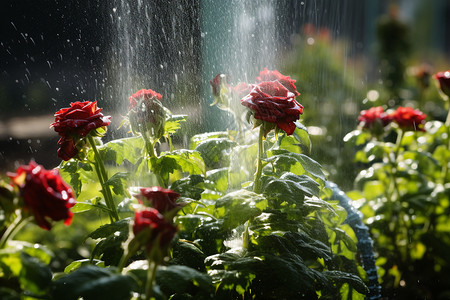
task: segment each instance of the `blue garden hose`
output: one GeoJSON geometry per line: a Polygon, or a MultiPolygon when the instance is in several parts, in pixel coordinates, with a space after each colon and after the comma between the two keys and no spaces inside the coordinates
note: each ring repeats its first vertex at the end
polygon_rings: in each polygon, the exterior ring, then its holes
{"type": "Polygon", "coordinates": [[[361,254],[362,265],[368,276],[368,283],[369,293],[366,299],[372,300],[377,299],[381,299],[381,287],[378,280],[377,268],[375,264],[375,259],[373,249],[373,242],[369,234],[369,229],[362,221],[360,212],[351,205],[352,200],[348,197],[345,194],[335,183],[330,182],[326,182],[326,187],[331,189],[333,193],[333,199],[337,199],[339,203],[347,212],[346,222],[353,230],[358,240],[357,246],[361,254]]]}

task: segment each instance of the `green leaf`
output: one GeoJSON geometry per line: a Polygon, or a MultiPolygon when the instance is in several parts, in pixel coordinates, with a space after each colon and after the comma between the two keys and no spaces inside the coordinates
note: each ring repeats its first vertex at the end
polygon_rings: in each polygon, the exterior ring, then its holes
{"type": "Polygon", "coordinates": [[[307,129],[302,123],[296,122],[297,127],[292,135],[288,135],[284,134],[278,135],[277,143],[273,146],[272,150],[284,149],[290,152],[297,153],[304,153],[310,154],[311,150],[311,142],[309,134],[307,129]]]}
{"type": "Polygon", "coordinates": [[[122,257],[123,251],[122,244],[128,239],[129,233],[129,225],[130,219],[126,218],[113,223],[104,225],[100,227],[87,236],[93,239],[101,239],[96,245],[92,251],[92,257],[101,257],[106,265],[117,265],[122,257]]]}
{"type": "Polygon", "coordinates": [[[217,169],[208,171],[207,174],[206,181],[206,186],[213,190],[216,190],[222,193],[226,192],[228,188],[228,183],[229,177],[228,173],[229,169],[227,168],[220,168],[222,169],[217,169]]]}
{"type": "Polygon", "coordinates": [[[315,260],[320,257],[326,261],[330,261],[332,257],[331,249],[326,245],[303,232],[286,232],[281,236],[277,234],[270,234],[266,236],[262,236],[257,239],[258,248],[264,249],[264,251],[283,256],[287,254],[293,254],[301,256],[305,261],[306,259],[315,260]]]}
{"type": "Polygon", "coordinates": [[[274,155],[270,157],[265,159],[265,161],[272,163],[273,166],[277,174],[281,174],[285,172],[290,172],[295,174],[300,175],[306,174],[315,179],[318,179],[323,182],[326,180],[320,164],[306,155],[302,154],[295,153],[283,151],[273,151],[274,155]]]}
{"type": "Polygon", "coordinates": [[[311,196],[319,196],[320,191],[319,184],[309,177],[305,175],[296,175],[289,172],[286,172],[279,178],[271,176],[265,176],[261,177],[263,194],[268,198],[279,203],[285,202],[292,204],[303,205],[304,195],[311,196]]]}
{"type": "Polygon", "coordinates": [[[372,137],[370,133],[366,131],[356,130],[353,131],[345,135],[343,140],[345,141],[343,142],[348,142],[355,146],[359,146],[368,142],[371,138],[372,137]]]}
{"type": "Polygon", "coordinates": [[[170,188],[174,191],[180,194],[181,197],[189,198],[192,199],[197,200],[201,199],[201,195],[204,190],[203,185],[204,181],[204,177],[201,175],[195,175],[195,174],[173,182],[170,188]]]}
{"type": "Polygon", "coordinates": [[[106,181],[105,183],[107,186],[111,186],[113,191],[116,195],[119,195],[129,197],[129,195],[124,185],[126,186],[127,182],[126,180],[129,178],[129,173],[125,172],[117,172],[106,181]]]}
{"type": "Polygon", "coordinates": [[[49,267],[39,260],[38,259],[23,252],[20,253],[20,258],[22,265],[21,272],[20,270],[19,280],[23,289],[31,292],[37,294],[42,294],[51,282],[52,277],[52,273],[49,267]]]}
{"type": "Polygon", "coordinates": [[[78,202],[70,209],[73,213],[77,213],[84,212],[96,207],[97,206],[89,202],[78,202]]]}
{"type": "Polygon", "coordinates": [[[171,260],[171,264],[176,265],[182,265],[187,266],[194,269],[202,272],[205,271],[204,260],[206,256],[197,244],[184,240],[179,240],[173,244],[172,251],[172,255],[173,259],[171,260]]]}
{"type": "Polygon", "coordinates": [[[154,168],[155,172],[161,175],[164,180],[168,181],[170,174],[174,173],[175,170],[177,170],[191,174],[206,174],[205,165],[201,156],[199,152],[191,150],[177,150],[172,152],[167,153],[163,153],[158,159],[154,168]]]}
{"type": "Polygon", "coordinates": [[[195,149],[198,145],[200,143],[209,139],[220,138],[232,139],[232,137],[231,132],[221,131],[223,132],[209,132],[195,135],[191,138],[191,142],[190,149],[195,149]]]}
{"type": "Polygon", "coordinates": [[[230,161],[229,157],[232,147],[237,144],[227,138],[212,138],[204,141],[199,142],[195,149],[197,151],[201,154],[206,166],[209,168],[214,168],[227,167],[230,161]]]}
{"type": "Polygon", "coordinates": [[[186,266],[176,265],[173,265],[165,267],[159,267],[156,274],[156,282],[160,287],[162,291],[169,295],[176,293],[184,293],[190,290],[194,287],[203,291],[209,293],[213,292],[212,280],[208,275],[200,272],[192,268],[186,266]]]}
{"type": "Polygon", "coordinates": [[[367,294],[369,291],[367,287],[364,283],[361,278],[357,276],[350,273],[349,273],[336,270],[332,271],[326,271],[322,273],[335,284],[338,286],[340,286],[345,283],[347,283],[361,294],[367,294]]]}
{"type": "Polygon", "coordinates": [[[171,115],[165,120],[164,129],[165,135],[169,135],[174,134],[180,127],[181,129],[181,124],[179,123],[186,121],[186,120],[188,116],[186,115],[171,115]]]}
{"type": "Polygon", "coordinates": [[[93,265],[101,267],[104,267],[104,263],[103,261],[94,259],[95,260],[87,259],[80,259],[82,260],[78,260],[74,261],[67,266],[66,267],[64,270],[64,273],[70,273],[82,267],[93,265]]]}
{"type": "MultiPolygon", "coordinates": [[[[125,159],[126,160],[135,165],[139,159],[142,155],[144,144],[142,137],[138,136],[134,137],[118,139],[113,140],[107,143],[102,146],[98,147],[99,152],[102,158],[107,161],[114,161],[117,165],[121,165],[125,159]]],[[[92,151],[90,151],[90,155],[93,155],[92,151]]]]}
{"type": "Polygon", "coordinates": [[[216,201],[216,216],[223,218],[224,222],[224,228],[232,229],[244,223],[248,220],[260,214],[268,205],[267,199],[256,193],[245,190],[239,190],[227,194],[216,201]]]}
{"type": "Polygon", "coordinates": [[[136,290],[136,282],[129,276],[112,273],[111,269],[106,269],[94,266],[87,266],[78,269],[73,272],[54,281],[52,285],[51,294],[54,299],[76,300],[80,297],[86,300],[122,300],[131,299],[132,291],[136,290]]]}

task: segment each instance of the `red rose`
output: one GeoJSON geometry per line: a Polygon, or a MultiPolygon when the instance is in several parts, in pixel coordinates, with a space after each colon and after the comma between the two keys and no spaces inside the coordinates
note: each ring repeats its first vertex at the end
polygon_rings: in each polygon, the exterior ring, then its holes
{"type": "Polygon", "coordinates": [[[65,220],[64,224],[69,225],[71,222],[73,214],[69,209],[75,205],[75,200],[73,192],[70,186],[63,181],[59,174],[59,171],[55,169],[51,170],[45,170],[43,166],[37,164],[32,160],[28,166],[21,166],[17,169],[16,174],[8,174],[14,184],[19,187],[20,193],[24,200],[26,210],[31,210],[34,216],[36,222],[42,229],[50,230],[52,226],[47,219],[48,218],[54,221],[65,220]]]}
{"type": "Polygon", "coordinates": [[[296,80],[292,79],[288,76],[283,75],[276,70],[271,71],[266,68],[264,70],[260,72],[260,76],[256,78],[258,82],[271,81],[278,81],[287,89],[296,96],[300,95],[297,90],[295,84],[296,80]]]}
{"type": "Polygon", "coordinates": [[[79,151],[77,144],[82,138],[87,136],[91,131],[101,127],[109,126],[110,122],[110,116],[105,116],[101,113],[102,109],[97,107],[97,102],[92,102],[88,101],[82,102],[70,103],[71,107],[62,109],[55,113],[55,122],[50,125],[61,137],[57,144],[61,147],[58,150],[58,157],[59,157],[66,161],[76,156],[79,151]]]}
{"type": "Polygon", "coordinates": [[[270,81],[268,82],[262,82],[255,86],[249,94],[241,100],[241,104],[249,108],[254,111],[254,118],[271,123],[276,124],[277,127],[285,131],[289,136],[293,133],[296,127],[295,122],[303,112],[303,106],[298,103],[294,98],[294,94],[290,92],[287,88],[278,81],[270,81]]]}
{"type": "Polygon", "coordinates": [[[144,242],[148,252],[150,251],[156,241],[158,246],[164,249],[168,247],[176,232],[177,232],[177,228],[171,223],[164,218],[156,209],[150,208],[146,208],[146,209],[135,212],[135,217],[133,227],[133,232],[135,236],[136,236],[144,230],[150,229],[148,236],[145,237],[141,240],[144,242]]]}
{"type": "Polygon", "coordinates": [[[162,95],[150,89],[146,90],[143,88],[129,97],[130,106],[128,115],[132,130],[141,133],[147,132],[152,138],[157,139],[161,138],[164,134],[164,129],[166,114],[165,110],[160,101],[162,97],[162,95]]]}
{"type": "Polygon", "coordinates": [[[358,118],[359,123],[360,122],[364,129],[377,129],[377,127],[384,127],[389,124],[392,120],[392,117],[387,114],[380,105],[377,107],[373,107],[367,110],[365,110],[361,111],[360,115],[358,118]]]}
{"type": "Polygon", "coordinates": [[[154,208],[163,214],[181,206],[181,205],[176,203],[176,199],[181,195],[169,189],[165,189],[158,186],[148,188],[140,188],[141,195],[137,195],[138,199],[143,198],[139,196],[145,197],[145,198],[151,205],[154,208]]]}
{"type": "Polygon", "coordinates": [[[414,110],[413,108],[409,107],[398,107],[397,110],[392,113],[391,116],[395,122],[399,125],[400,128],[406,131],[425,131],[424,127],[426,116],[425,114],[418,110],[414,110]]]}
{"type": "Polygon", "coordinates": [[[225,83],[225,74],[220,74],[219,72],[211,81],[210,79],[210,83],[212,90],[212,95],[215,97],[220,97],[221,95],[222,83],[225,83]]]}
{"type": "Polygon", "coordinates": [[[438,80],[438,81],[442,92],[449,97],[450,97],[450,70],[443,72],[439,72],[433,76],[438,80]]]}
{"type": "Polygon", "coordinates": [[[142,89],[140,90],[129,97],[130,106],[130,110],[137,106],[139,102],[142,101],[147,104],[151,104],[152,100],[156,99],[161,101],[162,95],[150,89],[146,90],[142,89]]]}

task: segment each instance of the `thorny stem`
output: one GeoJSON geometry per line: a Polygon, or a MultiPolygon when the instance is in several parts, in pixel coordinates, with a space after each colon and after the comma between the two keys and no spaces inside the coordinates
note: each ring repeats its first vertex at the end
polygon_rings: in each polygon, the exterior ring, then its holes
{"type": "Polygon", "coordinates": [[[152,295],[153,289],[153,285],[155,280],[158,264],[150,259],[148,259],[147,281],[146,284],[146,294],[145,298],[146,300],[150,300],[152,295]]]}
{"type": "MultiPolygon", "coordinates": [[[[390,158],[391,165],[392,189],[389,196],[390,210],[392,216],[394,221],[394,225],[392,229],[391,236],[392,241],[394,245],[397,245],[398,239],[397,234],[398,230],[403,227],[399,223],[405,223],[404,216],[401,210],[399,211],[394,210],[394,205],[398,202],[400,197],[400,193],[396,178],[398,158],[401,147],[401,145],[404,135],[404,130],[399,130],[396,142],[396,146],[394,156],[390,158]]],[[[410,260],[409,251],[406,251],[406,266],[410,260]]],[[[401,253],[398,247],[394,247],[398,257],[401,257],[401,253]]],[[[406,229],[405,233],[407,241],[409,239],[409,233],[406,229]]],[[[408,228],[407,224],[404,224],[404,227],[408,228]]],[[[397,263],[400,264],[401,260],[397,263]]]]}
{"type": "Polygon", "coordinates": [[[17,233],[26,223],[25,221],[29,219],[30,218],[23,218],[21,214],[19,213],[15,220],[10,224],[2,236],[0,240],[0,249],[3,249],[6,245],[9,240],[14,237],[17,233]]]}
{"type": "Polygon", "coordinates": [[[94,140],[92,136],[88,134],[88,139],[92,149],[94,153],[94,164],[98,178],[100,182],[102,189],[102,193],[104,196],[106,205],[110,211],[109,214],[112,222],[118,221],[120,219],[112,196],[110,188],[105,184],[108,179],[107,173],[102,160],[101,161],[100,155],[97,148],[94,140]]]}
{"type": "Polygon", "coordinates": [[[254,192],[256,193],[260,193],[261,185],[260,179],[262,174],[262,163],[263,147],[264,129],[261,125],[260,129],[258,141],[258,151],[257,164],[257,168],[254,177],[254,192]]]}
{"type": "MultiPolygon", "coordinates": [[[[450,109],[449,107],[447,117],[445,122],[445,126],[447,131],[446,142],[447,151],[449,151],[450,149],[450,109]]],[[[449,168],[448,166],[449,162],[445,162],[443,163],[442,172],[442,183],[445,184],[447,176],[448,176],[449,168]]],[[[449,106],[448,103],[447,106],[449,106]]]]}
{"type": "Polygon", "coordinates": [[[154,145],[145,132],[143,132],[142,135],[143,138],[145,143],[145,148],[150,160],[151,168],[152,173],[154,174],[157,180],[159,186],[160,186],[164,188],[168,188],[166,184],[159,174],[155,171],[156,161],[157,163],[157,157],[155,153],[154,145]]]}

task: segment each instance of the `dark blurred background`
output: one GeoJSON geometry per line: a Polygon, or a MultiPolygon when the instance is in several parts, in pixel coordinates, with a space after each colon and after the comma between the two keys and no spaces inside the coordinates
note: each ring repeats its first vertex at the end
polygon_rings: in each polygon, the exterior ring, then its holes
{"type": "MultiPolygon", "coordinates": [[[[190,102],[200,103],[209,113],[219,113],[215,108],[210,108],[204,98],[209,98],[208,82],[211,78],[202,78],[202,32],[217,30],[220,34],[221,22],[219,17],[213,25],[201,21],[207,15],[228,16],[235,1],[219,1],[211,6],[211,1],[99,1],[69,1],[47,0],[43,1],[3,0],[0,4],[0,171],[12,170],[19,164],[27,163],[32,158],[49,169],[60,163],[56,156],[57,135],[49,127],[54,112],[74,101],[98,100],[106,115],[125,115],[126,96],[138,86],[124,86],[123,82],[133,80],[118,76],[116,70],[126,68],[128,77],[137,76],[136,63],[151,64],[154,68],[138,80],[147,85],[139,88],[152,88],[167,96],[168,106],[176,102],[177,95],[187,92],[191,94],[190,102]],[[132,44],[139,40],[140,47],[148,47],[149,51],[145,57],[133,57],[133,47],[129,48],[116,44],[124,26],[130,26],[130,31],[138,27],[140,18],[148,20],[148,26],[130,36],[132,44]],[[120,13],[124,13],[137,21],[122,25],[120,13]],[[122,65],[120,57],[132,57],[133,62],[126,66],[122,65]],[[183,75],[181,79],[173,79],[173,73],[183,75]],[[211,25],[217,28],[204,28],[211,25]]],[[[411,45],[422,60],[431,62],[434,52],[449,56],[450,42],[450,2],[445,0],[365,1],[356,0],[316,1],[285,1],[271,1],[275,10],[276,23],[277,55],[281,57],[296,48],[293,36],[301,34],[306,24],[312,24],[316,28],[328,28],[332,40],[342,40],[345,58],[365,58],[365,63],[360,73],[365,75],[361,78],[362,86],[378,81],[376,52],[377,43],[376,28],[381,16],[388,14],[391,4],[399,7],[399,18],[410,27],[411,45]]],[[[198,117],[195,121],[199,130],[213,129],[198,117]]],[[[186,106],[184,113],[196,113],[186,106]]],[[[324,81],[316,90],[323,88],[324,81]]],[[[216,69],[222,68],[218,63],[216,69]]]]}

